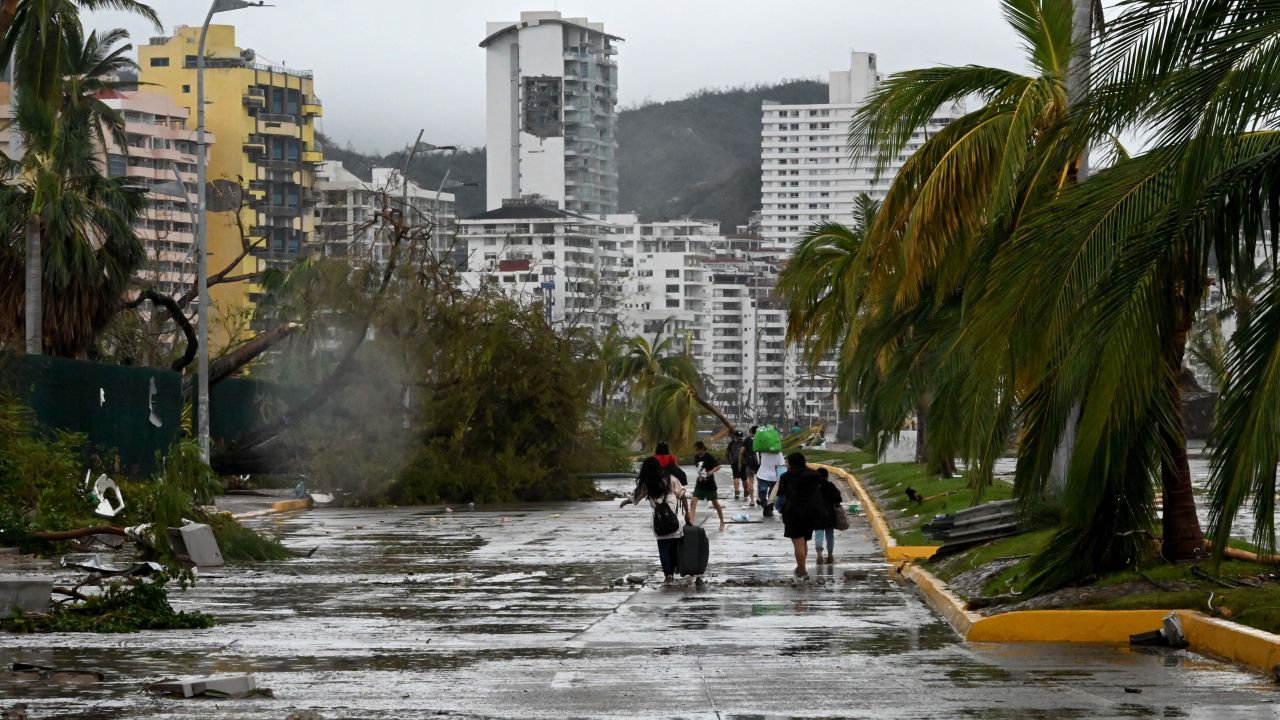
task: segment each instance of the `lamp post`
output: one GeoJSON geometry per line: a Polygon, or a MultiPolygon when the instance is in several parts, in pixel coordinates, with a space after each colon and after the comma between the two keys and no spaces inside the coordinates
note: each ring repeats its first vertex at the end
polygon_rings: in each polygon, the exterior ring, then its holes
{"type": "Polygon", "coordinates": [[[207,208],[206,188],[207,161],[206,157],[204,80],[206,40],[213,14],[251,7],[263,7],[267,4],[261,0],[254,2],[247,0],[213,0],[200,31],[197,58],[197,214],[197,340],[199,345],[197,373],[196,433],[202,459],[208,464],[210,457],[209,406],[208,292],[207,259],[207,208]]]}
{"type": "MultiPolygon", "coordinates": [[[[402,166],[401,172],[402,194],[402,211],[405,217],[408,218],[408,194],[409,182],[407,174],[416,155],[420,150],[425,152],[443,150],[457,151],[457,147],[449,145],[439,146],[429,143],[424,143],[421,139],[426,129],[421,128],[402,166]]],[[[441,188],[437,191],[435,199],[438,206],[439,196],[443,189],[444,181],[442,181],[441,188]]],[[[446,181],[448,176],[448,170],[445,176],[446,181]]]]}

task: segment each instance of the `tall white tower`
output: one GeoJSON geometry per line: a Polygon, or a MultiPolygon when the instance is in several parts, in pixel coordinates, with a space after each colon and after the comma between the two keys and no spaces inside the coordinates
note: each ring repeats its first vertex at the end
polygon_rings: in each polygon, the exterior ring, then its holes
{"type": "Polygon", "coordinates": [[[492,22],[487,25],[487,36],[480,44],[487,54],[487,208],[501,208],[503,200],[534,194],[556,201],[566,211],[599,217],[617,211],[617,46],[621,38],[604,33],[603,23],[593,23],[584,18],[563,18],[559,12],[522,12],[519,23],[492,22]]]}

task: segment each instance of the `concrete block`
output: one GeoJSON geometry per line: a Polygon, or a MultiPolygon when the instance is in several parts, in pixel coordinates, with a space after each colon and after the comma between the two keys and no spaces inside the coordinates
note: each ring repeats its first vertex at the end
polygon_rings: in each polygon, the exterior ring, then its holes
{"type": "Polygon", "coordinates": [[[178,559],[186,564],[201,567],[219,567],[225,564],[211,527],[201,523],[191,523],[178,528],[167,528],[167,534],[178,559]]]}
{"type": "Polygon", "coordinates": [[[14,608],[20,608],[26,613],[43,613],[48,612],[51,602],[53,584],[52,579],[24,576],[0,575],[0,617],[8,617],[14,608]]]}
{"type": "Polygon", "coordinates": [[[237,698],[247,695],[256,689],[256,681],[252,675],[216,675],[185,680],[165,681],[149,686],[150,692],[175,695],[187,698],[194,697],[224,697],[237,698]]]}

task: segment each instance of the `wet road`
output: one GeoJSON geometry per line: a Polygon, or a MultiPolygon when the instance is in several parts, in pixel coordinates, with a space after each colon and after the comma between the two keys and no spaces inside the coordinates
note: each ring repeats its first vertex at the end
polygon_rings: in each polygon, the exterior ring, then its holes
{"type": "Polygon", "coordinates": [[[647,511],[601,501],[442,514],[439,509],[325,510],[253,521],[281,532],[293,548],[319,547],[314,556],[283,563],[225,569],[177,598],[180,609],[203,608],[221,620],[213,630],[119,635],[0,636],[0,661],[103,669],[108,681],[88,688],[0,688],[0,709],[25,701],[32,718],[284,718],[292,709],[313,709],[326,718],[409,718],[451,716],[546,718],[616,716],[714,718],[814,717],[903,718],[1280,718],[1277,690],[1265,679],[1184,652],[1127,648],[964,644],[909,589],[890,580],[862,520],[837,537],[837,566],[806,588],[786,584],[793,565],[778,523],[733,524],[722,534],[712,529],[712,574],[705,588],[661,587],[647,511]],[[275,698],[186,702],[141,695],[140,684],[167,676],[250,672],[275,698]],[[643,588],[613,585],[615,579],[639,571],[651,577],[643,588]],[[845,570],[867,570],[866,579],[845,581],[845,570]],[[776,585],[742,587],[753,576],[776,585]]]}

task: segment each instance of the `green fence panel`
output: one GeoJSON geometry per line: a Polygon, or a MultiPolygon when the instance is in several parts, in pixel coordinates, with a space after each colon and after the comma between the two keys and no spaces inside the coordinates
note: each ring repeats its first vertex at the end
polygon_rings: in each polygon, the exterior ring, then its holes
{"type": "Polygon", "coordinates": [[[292,404],[294,390],[281,384],[248,378],[227,378],[210,387],[210,435],[215,445],[228,443],[259,426],[278,417],[292,404]]]}
{"type": "Polygon", "coordinates": [[[157,454],[166,452],[179,437],[181,412],[181,375],[170,370],[124,366],[45,356],[11,355],[0,359],[0,378],[16,400],[31,408],[38,422],[45,428],[81,433],[88,437],[91,451],[105,458],[117,456],[126,475],[138,477],[149,475],[157,469],[157,454]]]}

